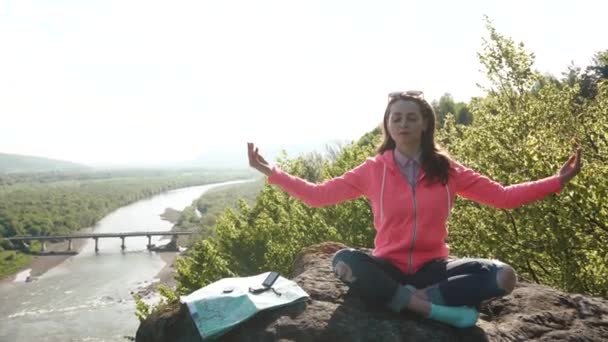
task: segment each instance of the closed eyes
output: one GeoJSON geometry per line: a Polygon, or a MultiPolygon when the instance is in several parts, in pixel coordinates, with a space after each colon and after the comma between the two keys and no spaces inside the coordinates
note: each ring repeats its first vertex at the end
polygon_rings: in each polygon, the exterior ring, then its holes
{"type": "MultiPolygon", "coordinates": [[[[406,117],[408,122],[414,122],[418,120],[418,118],[415,113],[408,113],[406,117]]],[[[398,122],[402,119],[403,115],[399,113],[394,113],[396,114],[392,114],[392,118],[391,121],[394,122],[398,122]]]]}

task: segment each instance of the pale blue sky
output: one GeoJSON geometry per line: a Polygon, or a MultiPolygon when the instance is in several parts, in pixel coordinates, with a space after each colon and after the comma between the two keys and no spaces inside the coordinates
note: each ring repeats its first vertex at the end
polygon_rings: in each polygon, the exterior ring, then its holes
{"type": "Polygon", "coordinates": [[[12,1],[0,0],[0,152],[30,154],[87,163],[165,162],[192,159],[209,152],[245,155],[245,141],[255,141],[262,149],[340,139],[354,140],[380,122],[388,92],[403,89],[423,89],[430,100],[448,91],[459,101],[481,94],[474,83],[484,80],[476,56],[484,35],[483,14],[490,16],[500,32],[522,42],[537,55],[535,68],[559,75],[572,62],[585,67],[595,52],[608,48],[608,31],[604,16],[608,9],[605,1],[290,1],[172,1],[82,0],[12,1]]]}

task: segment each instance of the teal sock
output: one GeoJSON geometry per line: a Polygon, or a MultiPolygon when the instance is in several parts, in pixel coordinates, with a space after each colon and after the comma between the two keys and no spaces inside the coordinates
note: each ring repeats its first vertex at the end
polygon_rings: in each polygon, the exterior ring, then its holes
{"type": "Polygon", "coordinates": [[[402,311],[409,303],[412,295],[415,290],[416,290],[413,286],[409,285],[399,286],[391,299],[387,305],[391,311],[398,313],[402,311]]]}
{"type": "Polygon", "coordinates": [[[431,310],[428,318],[459,328],[464,328],[471,327],[475,325],[479,315],[478,311],[474,308],[465,306],[456,307],[452,306],[446,306],[431,304],[431,310]]]}

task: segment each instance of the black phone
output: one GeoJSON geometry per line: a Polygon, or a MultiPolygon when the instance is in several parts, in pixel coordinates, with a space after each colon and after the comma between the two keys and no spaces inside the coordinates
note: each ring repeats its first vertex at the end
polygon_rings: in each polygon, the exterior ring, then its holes
{"type": "Polygon", "coordinates": [[[264,288],[268,288],[272,287],[272,286],[278,278],[279,277],[279,273],[277,272],[270,272],[270,273],[263,282],[262,285],[264,288]]]}

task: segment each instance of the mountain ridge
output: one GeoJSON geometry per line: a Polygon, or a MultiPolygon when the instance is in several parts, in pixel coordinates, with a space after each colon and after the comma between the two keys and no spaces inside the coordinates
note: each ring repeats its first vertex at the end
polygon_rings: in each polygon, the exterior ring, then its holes
{"type": "Polygon", "coordinates": [[[40,172],[63,171],[79,171],[92,169],[88,165],[62,160],[44,157],[16,154],[4,153],[0,152],[0,173],[27,173],[40,172]]]}

